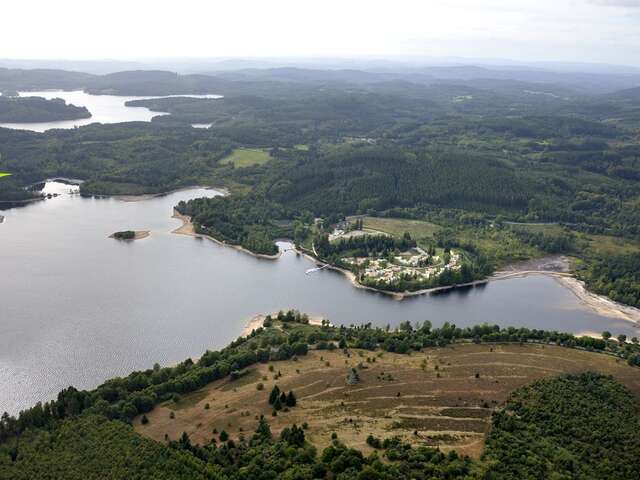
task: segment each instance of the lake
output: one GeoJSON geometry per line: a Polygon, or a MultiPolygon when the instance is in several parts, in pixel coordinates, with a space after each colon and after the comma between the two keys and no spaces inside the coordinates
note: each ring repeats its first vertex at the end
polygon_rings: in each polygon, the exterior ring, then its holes
{"type": "Polygon", "coordinates": [[[193,189],[138,202],[88,198],[68,194],[71,186],[49,181],[44,192],[62,194],[55,198],[0,212],[6,218],[0,225],[0,370],[0,410],[15,413],[20,409],[53,398],[60,389],[73,385],[79,388],[92,388],[108,378],[151,367],[156,362],[165,366],[225,345],[239,335],[245,324],[253,315],[291,308],[326,317],[336,324],[398,325],[402,321],[431,320],[436,326],[448,321],[463,326],[485,322],[574,332],[607,330],[632,336],[640,333],[631,323],[598,315],[582,306],[574,295],[550,277],[538,276],[493,282],[483,287],[437,295],[421,296],[399,301],[385,295],[354,288],[342,274],[327,270],[304,275],[314,263],[290,250],[277,261],[263,260],[204,239],[169,233],[182,223],[171,217],[173,206],[181,200],[219,194],[215,190],[193,189]],[[152,231],[149,238],[127,243],[108,238],[113,232],[127,229],[152,231]]]}
{"type": "MultiPolygon", "coordinates": [[[[145,107],[129,107],[124,104],[129,101],[156,98],[168,98],[160,96],[125,96],[103,95],[91,95],[81,91],[46,90],[48,91],[28,91],[18,92],[21,97],[37,96],[49,99],[60,98],[73,105],[86,107],[92,114],[92,118],[36,123],[0,123],[0,127],[35,131],[40,132],[55,128],[69,129],[94,123],[101,123],[105,124],[114,123],[136,121],[150,122],[153,117],[169,114],[165,112],[153,112],[145,107]]],[[[221,95],[209,94],[205,95],[172,95],[169,97],[212,98],[222,98],[221,95]]]]}

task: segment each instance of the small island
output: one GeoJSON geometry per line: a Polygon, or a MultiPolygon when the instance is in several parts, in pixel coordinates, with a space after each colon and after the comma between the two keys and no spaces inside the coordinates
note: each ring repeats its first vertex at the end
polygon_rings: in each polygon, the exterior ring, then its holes
{"type": "Polygon", "coordinates": [[[127,230],[125,231],[120,231],[116,232],[109,236],[109,238],[113,238],[118,240],[127,241],[138,240],[146,238],[150,235],[150,231],[146,230],[135,231],[133,230],[127,230]]]}

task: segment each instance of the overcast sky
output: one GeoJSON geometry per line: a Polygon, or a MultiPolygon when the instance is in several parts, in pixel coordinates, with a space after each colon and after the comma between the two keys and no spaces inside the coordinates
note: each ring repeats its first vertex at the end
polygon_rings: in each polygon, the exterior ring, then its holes
{"type": "Polygon", "coordinates": [[[615,63],[640,66],[640,0],[277,0],[108,0],[18,0],[2,2],[0,9],[0,58],[41,59],[139,59],[154,57],[302,56],[452,56],[512,59],[526,61],[565,61],[615,63]]]}

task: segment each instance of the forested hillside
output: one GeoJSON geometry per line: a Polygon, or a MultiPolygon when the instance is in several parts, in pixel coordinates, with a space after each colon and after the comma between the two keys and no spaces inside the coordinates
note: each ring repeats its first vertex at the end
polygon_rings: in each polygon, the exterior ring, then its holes
{"type": "Polygon", "coordinates": [[[494,415],[493,427],[487,441],[485,458],[490,464],[491,478],[524,480],[545,478],[618,479],[634,478],[640,466],[640,438],[637,434],[640,423],[640,411],[636,399],[610,378],[590,373],[540,381],[515,393],[503,410],[494,415]]]}

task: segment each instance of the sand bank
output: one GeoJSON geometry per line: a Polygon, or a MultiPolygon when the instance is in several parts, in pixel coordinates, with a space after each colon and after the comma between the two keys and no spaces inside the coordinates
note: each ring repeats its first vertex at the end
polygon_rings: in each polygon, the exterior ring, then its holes
{"type": "MultiPolygon", "coordinates": [[[[264,321],[266,319],[266,315],[261,315],[254,316],[250,319],[241,332],[240,336],[243,337],[250,335],[252,331],[256,330],[259,328],[263,327],[264,321]]],[[[309,316],[309,324],[314,325],[321,326],[323,321],[328,322],[329,321],[319,316],[309,316]]],[[[271,314],[272,318],[276,318],[278,313],[276,312],[271,314]]]]}

